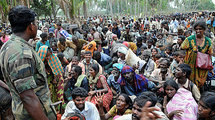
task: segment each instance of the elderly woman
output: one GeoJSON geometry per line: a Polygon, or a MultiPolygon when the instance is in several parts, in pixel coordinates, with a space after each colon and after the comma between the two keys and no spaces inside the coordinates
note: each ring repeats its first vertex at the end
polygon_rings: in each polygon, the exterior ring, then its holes
{"type": "Polygon", "coordinates": [[[186,39],[183,43],[182,42],[181,48],[186,50],[185,63],[189,64],[192,70],[191,77],[190,75],[190,80],[194,83],[200,88],[203,86],[206,80],[208,74],[208,70],[199,68],[196,67],[197,52],[199,52],[207,54],[212,55],[213,51],[212,48],[211,39],[205,36],[204,37],[204,33],[206,29],[206,23],[203,21],[199,21],[194,24],[194,27],[193,27],[196,33],[195,35],[192,35],[187,38],[186,39]]]}
{"type": "Polygon", "coordinates": [[[113,99],[110,106],[113,106],[114,103],[115,105],[116,99],[121,92],[120,83],[119,85],[118,80],[120,77],[121,71],[124,65],[119,63],[114,63],[113,65],[113,69],[110,76],[108,77],[107,82],[109,86],[112,91],[113,95],[113,99]]]}

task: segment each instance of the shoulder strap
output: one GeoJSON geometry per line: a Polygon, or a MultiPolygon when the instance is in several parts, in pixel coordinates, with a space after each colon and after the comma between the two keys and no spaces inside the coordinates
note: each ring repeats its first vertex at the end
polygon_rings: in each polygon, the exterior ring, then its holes
{"type": "Polygon", "coordinates": [[[191,92],[192,92],[194,84],[193,82],[189,80],[189,88],[191,92]]]}

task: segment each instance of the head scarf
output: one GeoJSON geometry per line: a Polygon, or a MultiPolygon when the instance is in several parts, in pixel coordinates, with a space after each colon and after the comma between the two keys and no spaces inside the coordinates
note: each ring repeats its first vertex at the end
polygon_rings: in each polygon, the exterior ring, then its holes
{"type": "Polygon", "coordinates": [[[114,62],[113,67],[116,67],[121,73],[121,71],[124,66],[124,65],[119,63],[115,63],[114,62]]]}
{"type": "Polygon", "coordinates": [[[97,50],[96,46],[96,42],[95,41],[91,41],[89,44],[84,47],[85,52],[86,51],[90,51],[92,54],[93,55],[94,50],[97,50]],[[88,49],[89,45],[93,44],[91,45],[94,45],[90,48],[92,49],[88,49]]]}
{"type": "Polygon", "coordinates": [[[126,84],[125,77],[124,79],[123,74],[127,73],[128,72],[133,72],[134,74],[134,82],[136,91],[146,91],[148,87],[147,88],[148,81],[144,76],[136,74],[132,67],[128,66],[124,66],[121,71],[121,78],[119,78],[118,83],[119,83],[123,86],[127,85],[126,84]]]}
{"type": "MultiPolygon", "coordinates": [[[[62,76],[63,72],[63,69],[60,61],[56,55],[55,54],[51,54],[49,61],[48,59],[48,64],[50,67],[54,75],[56,75],[61,74],[62,76]]],[[[46,56],[48,52],[48,46],[41,46],[39,49],[38,54],[43,62],[45,61],[46,56]]]]}
{"type": "Polygon", "coordinates": [[[122,53],[126,55],[128,50],[124,47],[119,47],[118,50],[118,52],[122,53]]]}

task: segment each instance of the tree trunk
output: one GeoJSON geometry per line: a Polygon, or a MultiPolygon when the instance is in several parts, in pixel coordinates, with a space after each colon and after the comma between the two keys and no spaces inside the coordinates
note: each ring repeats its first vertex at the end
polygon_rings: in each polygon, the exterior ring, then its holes
{"type": "Polygon", "coordinates": [[[120,6],[121,10],[120,8],[121,12],[120,10],[121,13],[124,12],[123,2],[124,1],[120,0],[121,8],[120,6]]]}
{"type": "Polygon", "coordinates": [[[2,19],[2,23],[6,23],[7,21],[7,17],[3,11],[2,9],[1,12],[2,17],[1,15],[2,19]]]}
{"type": "Polygon", "coordinates": [[[134,2],[135,6],[135,11],[134,9],[135,17],[136,18],[137,13],[136,15],[137,4],[136,0],[135,0],[135,4],[134,2]]]}
{"type": "Polygon", "coordinates": [[[126,0],[126,6],[127,12],[125,13],[128,13],[128,8],[129,10],[128,5],[128,0],[126,0]]]}
{"type": "Polygon", "coordinates": [[[132,2],[130,0],[130,15],[132,15],[132,2]]]}
{"type": "Polygon", "coordinates": [[[119,0],[117,0],[117,2],[118,14],[119,15],[120,11],[119,13],[120,8],[119,10],[120,7],[119,0]]]}
{"type": "Polygon", "coordinates": [[[78,18],[80,21],[80,8],[78,8],[78,18]]]}
{"type": "Polygon", "coordinates": [[[83,10],[84,18],[87,19],[87,8],[86,1],[84,0],[83,5],[83,10]]]}
{"type": "Polygon", "coordinates": [[[51,0],[51,5],[53,17],[54,17],[54,21],[56,22],[56,16],[55,7],[53,2],[55,1],[51,0]]]}
{"type": "Polygon", "coordinates": [[[138,4],[137,2],[138,6],[138,14],[137,12],[139,18],[140,13],[140,0],[138,0],[138,4]]]}
{"type": "Polygon", "coordinates": [[[112,4],[112,0],[109,0],[109,5],[110,9],[111,17],[113,17],[113,13],[112,4]]]}
{"type": "Polygon", "coordinates": [[[30,8],[30,2],[31,1],[27,0],[27,7],[30,8]]]}
{"type": "Polygon", "coordinates": [[[147,11],[148,13],[147,9],[148,10],[147,8],[148,0],[146,0],[146,4],[145,2],[146,8],[145,6],[146,10],[144,11],[146,11],[145,15],[147,16],[147,11]]]}
{"type": "Polygon", "coordinates": [[[109,5],[108,1],[109,0],[106,0],[106,13],[108,16],[108,3],[109,5]]]}

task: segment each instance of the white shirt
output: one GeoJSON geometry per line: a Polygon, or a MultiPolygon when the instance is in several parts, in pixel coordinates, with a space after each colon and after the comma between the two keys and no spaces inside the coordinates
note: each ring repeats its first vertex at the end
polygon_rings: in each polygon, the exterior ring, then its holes
{"type": "Polygon", "coordinates": [[[114,120],[132,120],[132,114],[126,114],[128,115],[124,115],[114,120]]]}
{"type": "Polygon", "coordinates": [[[86,101],[85,103],[85,107],[83,111],[81,111],[78,109],[73,101],[70,101],[67,105],[65,111],[65,112],[62,117],[61,120],[64,120],[69,113],[73,113],[73,112],[77,111],[83,115],[85,116],[86,120],[100,120],[99,112],[98,111],[96,107],[93,103],[86,101]]]}

